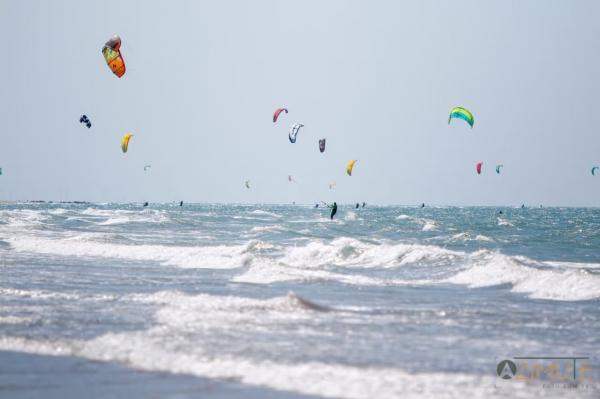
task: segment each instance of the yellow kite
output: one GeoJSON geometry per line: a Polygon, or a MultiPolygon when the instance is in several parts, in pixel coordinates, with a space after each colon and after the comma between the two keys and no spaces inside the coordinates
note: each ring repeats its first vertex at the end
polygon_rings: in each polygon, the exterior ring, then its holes
{"type": "Polygon", "coordinates": [[[348,162],[346,169],[347,174],[350,176],[352,175],[352,173],[354,166],[357,161],[358,160],[352,160],[348,162]]]}
{"type": "Polygon", "coordinates": [[[128,145],[130,140],[133,135],[132,133],[128,133],[124,135],[121,141],[121,146],[123,153],[126,153],[128,149],[128,145]]]}

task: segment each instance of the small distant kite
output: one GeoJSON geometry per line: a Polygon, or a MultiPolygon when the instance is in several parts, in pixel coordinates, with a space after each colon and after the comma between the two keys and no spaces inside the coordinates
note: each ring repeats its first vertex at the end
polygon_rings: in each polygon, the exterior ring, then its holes
{"type": "Polygon", "coordinates": [[[126,153],[128,149],[128,145],[130,140],[133,135],[132,133],[126,133],[122,138],[121,142],[121,146],[123,153],[126,153]]]}
{"type": "Polygon", "coordinates": [[[326,144],[326,140],[324,137],[323,139],[319,139],[319,149],[322,154],[325,150],[326,144]]]}
{"type": "Polygon", "coordinates": [[[330,190],[336,186],[336,183],[334,182],[330,182],[329,184],[329,188],[330,190]]]}
{"type": "Polygon", "coordinates": [[[352,174],[352,173],[354,166],[357,161],[358,160],[350,160],[347,165],[346,170],[347,173],[350,177],[352,174]]]}
{"type": "Polygon", "coordinates": [[[295,181],[291,175],[288,175],[288,181],[291,182],[295,182],[295,181]]]}
{"type": "Polygon", "coordinates": [[[277,108],[274,113],[273,116],[273,123],[276,123],[280,114],[283,112],[285,112],[287,115],[288,111],[287,108],[277,108]]]}
{"type": "Polygon", "coordinates": [[[90,127],[91,128],[92,125],[90,120],[89,119],[86,115],[82,115],[79,120],[79,122],[85,124],[89,130],[90,127]]]}
{"type": "Polygon", "coordinates": [[[112,36],[105,44],[102,49],[102,53],[108,66],[115,75],[120,78],[125,74],[126,70],[125,64],[124,60],[120,51],[121,43],[121,38],[117,35],[112,36]]]}
{"type": "Polygon", "coordinates": [[[594,166],[593,168],[592,166],[591,173],[591,174],[595,176],[596,175],[596,171],[600,169],[600,167],[596,166],[594,166]]]}
{"type": "Polygon", "coordinates": [[[499,174],[500,174],[501,170],[502,167],[503,169],[504,165],[502,164],[500,164],[496,166],[496,173],[499,174]]]}
{"type": "Polygon", "coordinates": [[[148,171],[146,170],[151,169],[151,165],[145,165],[143,169],[145,170],[143,171],[148,171]]]}
{"type": "Polygon", "coordinates": [[[246,182],[245,180],[245,187],[248,189],[250,189],[250,183],[248,179],[246,182]]]}
{"type": "Polygon", "coordinates": [[[448,120],[448,124],[450,124],[451,120],[456,118],[461,119],[462,119],[468,123],[471,127],[472,129],[474,122],[474,118],[471,112],[468,110],[464,108],[460,107],[454,107],[450,112],[448,120]]]}
{"type": "Polygon", "coordinates": [[[481,174],[482,170],[482,168],[483,162],[479,162],[476,164],[476,168],[477,174],[481,174]]]}
{"type": "Polygon", "coordinates": [[[0,168],[0,175],[2,175],[3,171],[2,172],[2,168],[0,168]]]}
{"type": "Polygon", "coordinates": [[[300,129],[300,128],[304,127],[304,125],[299,123],[295,123],[290,129],[289,134],[289,139],[291,143],[295,143],[296,141],[296,137],[300,129]]]}

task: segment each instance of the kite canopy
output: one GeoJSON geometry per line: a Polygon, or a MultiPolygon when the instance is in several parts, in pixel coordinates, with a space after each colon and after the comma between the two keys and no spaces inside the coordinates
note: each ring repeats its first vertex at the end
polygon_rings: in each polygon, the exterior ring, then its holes
{"type": "Polygon", "coordinates": [[[596,166],[594,166],[595,167],[592,167],[591,171],[592,175],[596,176],[594,175],[596,175],[596,171],[600,169],[600,167],[596,166]]]}
{"type": "Polygon", "coordinates": [[[288,180],[289,182],[293,182],[294,181],[291,175],[288,175],[288,180]]]}
{"type": "Polygon", "coordinates": [[[502,164],[500,164],[496,166],[496,173],[499,174],[500,174],[501,167],[502,168],[505,166],[502,164]]]}
{"type": "Polygon", "coordinates": [[[350,177],[352,174],[352,173],[354,166],[357,161],[358,160],[350,160],[347,165],[346,170],[347,173],[350,177]]]}
{"type": "Polygon", "coordinates": [[[479,162],[476,164],[476,168],[477,174],[481,174],[482,170],[482,168],[483,162],[479,162]]]}
{"type": "Polygon", "coordinates": [[[128,149],[128,145],[130,140],[133,135],[132,133],[126,133],[122,138],[121,142],[121,146],[123,153],[126,153],[128,149]]]}
{"type": "Polygon", "coordinates": [[[107,41],[102,49],[102,53],[105,59],[107,64],[111,70],[117,77],[121,78],[125,74],[126,70],[125,64],[124,60],[120,51],[121,43],[121,38],[117,35],[115,35],[107,41]]]}
{"type": "Polygon", "coordinates": [[[324,138],[319,140],[319,149],[322,154],[325,150],[326,143],[326,139],[324,138]]]}
{"type": "Polygon", "coordinates": [[[336,183],[335,182],[331,182],[330,184],[329,182],[329,189],[331,189],[336,186],[336,183]]]}
{"type": "Polygon", "coordinates": [[[450,124],[451,120],[456,118],[461,119],[462,119],[468,123],[471,127],[472,129],[474,122],[474,118],[471,112],[468,110],[464,108],[460,107],[454,107],[450,112],[448,120],[448,124],[450,124]]]}
{"type": "Polygon", "coordinates": [[[144,171],[146,171],[151,168],[151,165],[145,165],[144,167],[144,171]]]}
{"type": "Polygon", "coordinates": [[[90,127],[91,128],[92,125],[91,122],[88,117],[85,114],[81,116],[79,122],[85,124],[89,130],[90,127]]]}
{"type": "Polygon", "coordinates": [[[295,143],[296,141],[296,137],[301,127],[304,127],[304,125],[299,123],[295,123],[290,129],[289,134],[289,139],[291,143],[295,143]]]}
{"type": "Polygon", "coordinates": [[[288,113],[288,110],[285,108],[277,108],[274,113],[273,116],[273,121],[274,123],[278,121],[277,120],[279,116],[282,112],[288,113]]]}
{"type": "Polygon", "coordinates": [[[250,184],[248,179],[246,182],[245,180],[245,187],[248,189],[250,189],[250,184]]]}

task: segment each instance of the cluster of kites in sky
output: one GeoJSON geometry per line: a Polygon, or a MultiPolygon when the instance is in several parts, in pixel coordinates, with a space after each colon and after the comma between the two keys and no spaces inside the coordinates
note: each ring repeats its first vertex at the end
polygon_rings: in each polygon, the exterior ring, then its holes
{"type": "MultiPolygon", "coordinates": [[[[289,142],[295,145],[300,129],[305,126],[300,123],[294,123],[290,128],[288,135],[289,142]]],[[[284,107],[280,107],[275,110],[273,116],[273,123],[277,123],[282,113],[288,114],[289,113],[288,109],[284,107]]],[[[346,173],[351,177],[355,163],[358,161],[353,159],[347,163],[346,169],[346,173]]],[[[326,149],[326,138],[318,139],[318,148],[320,153],[324,153],[326,149]]],[[[334,182],[329,182],[329,189],[333,189],[337,184],[334,182]]],[[[296,182],[291,175],[288,175],[288,181],[291,183],[296,182]]],[[[246,188],[251,188],[248,180],[245,183],[246,188]]]]}
{"type": "MultiPolygon", "coordinates": [[[[125,61],[121,51],[121,38],[117,35],[115,35],[106,42],[102,48],[102,53],[107,65],[114,74],[119,78],[125,75],[126,71],[125,61]]],[[[474,124],[474,116],[468,109],[461,107],[455,107],[449,112],[448,123],[449,125],[453,119],[460,119],[465,121],[472,129],[474,124]]],[[[290,127],[288,136],[290,143],[295,144],[299,134],[304,125],[300,123],[295,123],[290,127]]],[[[126,132],[121,139],[121,148],[123,153],[127,153],[130,141],[134,135],[130,132],[126,132]]],[[[273,123],[277,123],[283,114],[289,114],[288,108],[280,107],[275,110],[272,117],[273,123]]],[[[351,177],[357,160],[355,159],[350,159],[346,165],[346,173],[351,177]]],[[[89,129],[93,126],[87,115],[82,115],[78,121],[89,129]]],[[[318,148],[320,153],[324,153],[326,149],[326,138],[320,138],[318,141],[318,148]]],[[[484,161],[476,162],[475,169],[477,174],[482,174],[484,161]]],[[[591,169],[591,175],[596,176],[600,170],[600,166],[593,166],[591,169]]],[[[500,174],[504,164],[498,164],[495,168],[496,173],[500,174]]],[[[251,189],[250,181],[246,179],[244,187],[251,189]]],[[[328,186],[331,190],[336,186],[336,182],[330,182],[328,186]]],[[[291,175],[288,175],[288,181],[293,184],[295,181],[291,175]]],[[[144,171],[150,170],[151,165],[144,165],[144,171]]],[[[0,175],[2,175],[2,170],[0,167],[0,175]]]]}

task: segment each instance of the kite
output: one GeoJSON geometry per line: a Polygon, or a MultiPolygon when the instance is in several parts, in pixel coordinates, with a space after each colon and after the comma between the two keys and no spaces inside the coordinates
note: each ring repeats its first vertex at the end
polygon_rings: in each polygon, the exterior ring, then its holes
{"type": "Polygon", "coordinates": [[[105,44],[102,49],[102,53],[105,59],[107,64],[111,70],[117,77],[121,78],[125,74],[126,70],[125,64],[124,60],[120,51],[121,43],[121,38],[117,35],[112,36],[105,44]]]}
{"type": "Polygon", "coordinates": [[[502,164],[500,164],[496,166],[496,173],[499,174],[500,174],[501,167],[502,168],[505,166],[502,164]]]}
{"type": "Polygon", "coordinates": [[[325,150],[326,143],[326,139],[324,138],[319,140],[319,149],[322,154],[325,150]]]}
{"type": "Polygon", "coordinates": [[[86,115],[82,115],[80,118],[79,122],[82,123],[84,123],[86,125],[88,129],[91,128],[92,125],[90,120],[89,119],[86,115]]]}
{"type": "Polygon", "coordinates": [[[479,162],[476,164],[476,168],[477,174],[481,174],[482,170],[482,168],[483,162],[479,162]]]}
{"type": "Polygon", "coordinates": [[[245,180],[245,187],[248,189],[250,189],[250,184],[248,179],[246,182],[245,180]]]}
{"type": "Polygon", "coordinates": [[[146,171],[151,168],[151,165],[145,165],[143,169],[145,170],[143,171],[146,171]]]}
{"type": "Polygon", "coordinates": [[[471,112],[468,110],[464,108],[460,107],[454,107],[450,112],[448,120],[448,124],[450,124],[451,119],[458,118],[458,119],[462,119],[468,123],[471,127],[472,129],[474,122],[474,118],[471,112]]]}
{"type": "Polygon", "coordinates": [[[300,129],[300,128],[304,126],[303,124],[296,123],[290,128],[289,135],[289,139],[291,143],[295,143],[296,141],[296,137],[300,129]]]}
{"type": "Polygon", "coordinates": [[[600,169],[600,167],[596,166],[592,167],[591,171],[592,175],[596,176],[595,175],[597,170],[600,169]]]}
{"type": "Polygon", "coordinates": [[[335,182],[331,182],[330,184],[329,182],[329,189],[331,189],[336,186],[336,183],[335,182]]]}
{"type": "Polygon", "coordinates": [[[348,162],[346,169],[347,174],[350,176],[352,175],[352,173],[354,166],[357,161],[358,160],[352,160],[348,162]]]}
{"type": "Polygon", "coordinates": [[[273,123],[277,122],[279,115],[283,112],[285,112],[287,115],[288,111],[287,108],[277,108],[274,113],[273,116],[273,123]]]}
{"type": "Polygon", "coordinates": [[[132,133],[126,133],[122,138],[121,142],[121,146],[123,153],[126,153],[128,149],[128,145],[130,140],[133,135],[132,133]]]}

